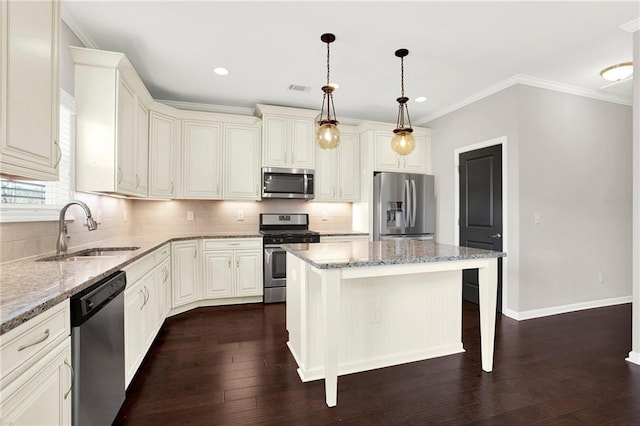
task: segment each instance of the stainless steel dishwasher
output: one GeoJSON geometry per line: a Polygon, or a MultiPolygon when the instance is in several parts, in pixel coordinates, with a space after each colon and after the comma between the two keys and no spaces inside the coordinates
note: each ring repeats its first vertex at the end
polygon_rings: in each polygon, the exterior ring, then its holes
{"type": "Polygon", "coordinates": [[[79,426],[91,425],[96,426],[112,424],[125,399],[124,330],[124,290],[126,286],[126,277],[125,272],[120,271],[84,290],[71,298],[72,352],[72,365],[74,371],[72,405],[72,424],[79,426]]]}

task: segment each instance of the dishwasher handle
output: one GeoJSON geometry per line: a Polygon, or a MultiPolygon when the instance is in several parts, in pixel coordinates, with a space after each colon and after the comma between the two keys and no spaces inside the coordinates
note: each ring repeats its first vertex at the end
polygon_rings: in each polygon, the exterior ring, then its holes
{"type": "Polygon", "coordinates": [[[83,290],[70,298],[71,320],[72,327],[78,327],[87,321],[103,308],[107,304],[123,292],[126,286],[126,273],[123,271],[119,271],[108,277],[83,290]]]}

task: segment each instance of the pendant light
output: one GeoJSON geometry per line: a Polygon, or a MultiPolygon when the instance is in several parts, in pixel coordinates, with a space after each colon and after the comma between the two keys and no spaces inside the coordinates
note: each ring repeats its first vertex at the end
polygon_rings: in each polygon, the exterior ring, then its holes
{"type": "Polygon", "coordinates": [[[412,134],[413,130],[411,126],[407,103],[408,99],[404,94],[404,57],[408,55],[409,51],[406,49],[400,49],[395,52],[395,56],[401,58],[401,97],[397,98],[399,106],[396,129],[393,130],[394,135],[391,141],[391,146],[394,151],[401,155],[408,155],[415,149],[415,140],[412,134]],[[408,124],[405,128],[405,114],[408,124]]]}
{"type": "Polygon", "coordinates": [[[337,147],[340,141],[340,132],[337,126],[340,123],[336,120],[335,109],[333,99],[333,95],[334,87],[330,85],[330,45],[335,39],[335,35],[330,33],[326,33],[321,36],[321,41],[327,44],[327,78],[326,85],[322,87],[322,91],[324,92],[320,117],[318,124],[319,127],[317,131],[316,140],[319,147],[323,149],[333,149],[337,147]],[[326,106],[326,118],[325,115],[325,104],[326,106]]]}

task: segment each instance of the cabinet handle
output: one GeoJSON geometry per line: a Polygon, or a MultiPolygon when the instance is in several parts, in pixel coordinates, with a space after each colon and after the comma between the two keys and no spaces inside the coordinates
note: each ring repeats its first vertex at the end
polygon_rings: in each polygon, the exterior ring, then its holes
{"type": "Polygon", "coordinates": [[[137,189],[140,185],[140,180],[138,175],[136,173],[136,187],[137,189]]]}
{"type": "Polygon", "coordinates": [[[228,259],[228,269],[232,268],[231,267],[231,261],[232,260],[228,259]]]}
{"type": "Polygon", "coordinates": [[[73,389],[75,378],[75,373],[73,367],[69,364],[67,360],[65,358],[64,364],[69,368],[71,375],[71,382],[70,387],[66,393],[65,392],[64,396],[65,401],[73,389]]]}
{"type": "Polygon", "coordinates": [[[62,158],[62,154],[60,146],[57,140],[54,140],[54,145],[56,146],[58,153],[58,158],[54,166],[54,168],[57,168],[62,158]]]}
{"type": "Polygon", "coordinates": [[[141,311],[144,307],[146,303],[146,299],[143,291],[142,288],[140,291],[139,289],[139,294],[141,293],[143,296],[143,303],[140,307],[140,309],[141,311]]]}
{"type": "Polygon", "coordinates": [[[50,333],[49,329],[45,329],[44,336],[33,342],[23,345],[18,348],[18,351],[21,351],[30,347],[38,344],[43,342],[49,338],[50,334],[50,333]]]}
{"type": "Polygon", "coordinates": [[[236,262],[236,267],[239,268],[240,267],[239,260],[238,258],[236,262]]]}
{"type": "Polygon", "coordinates": [[[219,193],[219,185],[220,187],[219,182],[216,186],[216,195],[220,194],[219,193]]]}
{"type": "Polygon", "coordinates": [[[295,152],[292,152],[291,155],[291,164],[294,164],[295,160],[295,152]]]}
{"type": "Polygon", "coordinates": [[[227,246],[238,246],[241,244],[239,243],[227,243],[227,246]]]}
{"type": "Polygon", "coordinates": [[[288,155],[288,154],[285,150],[284,152],[284,162],[287,163],[288,155]]]}
{"type": "Polygon", "coordinates": [[[118,184],[120,184],[122,182],[124,175],[122,170],[121,167],[118,167],[118,184]]]}
{"type": "Polygon", "coordinates": [[[407,160],[405,157],[403,160],[404,168],[408,167],[407,166],[407,160]]]}
{"type": "Polygon", "coordinates": [[[197,255],[197,248],[194,248],[194,254],[193,258],[195,259],[197,255]]]}
{"type": "Polygon", "coordinates": [[[255,194],[256,196],[259,195],[259,186],[257,183],[255,189],[255,194]]]}
{"type": "Polygon", "coordinates": [[[396,167],[399,168],[400,166],[400,159],[398,156],[397,160],[396,164],[397,163],[396,167]]]}
{"type": "Polygon", "coordinates": [[[173,195],[174,193],[174,185],[173,181],[171,181],[170,186],[171,190],[170,188],[170,194],[173,195]]]}

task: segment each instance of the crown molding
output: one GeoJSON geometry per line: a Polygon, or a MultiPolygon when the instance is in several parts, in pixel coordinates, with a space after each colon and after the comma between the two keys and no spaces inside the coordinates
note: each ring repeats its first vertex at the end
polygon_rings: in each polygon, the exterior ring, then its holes
{"type": "Polygon", "coordinates": [[[640,18],[637,18],[633,20],[620,26],[620,29],[629,33],[633,33],[639,31],[640,31],[640,18]]]}
{"type": "Polygon", "coordinates": [[[209,104],[164,100],[154,100],[157,102],[182,110],[191,110],[208,112],[232,114],[253,116],[256,108],[227,106],[223,105],[209,104]]]}
{"type": "Polygon", "coordinates": [[[628,106],[632,105],[631,101],[621,97],[605,94],[598,91],[542,79],[526,75],[518,74],[485,89],[458,102],[419,119],[413,122],[418,125],[423,125],[435,119],[455,111],[478,101],[508,88],[517,84],[525,85],[554,91],[579,96],[595,99],[628,106]]]}
{"type": "Polygon", "coordinates": [[[63,1],[61,4],[61,15],[62,19],[70,29],[83,44],[85,48],[86,47],[94,49],[100,49],[97,43],[84,30],[82,25],[68,8],[67,4],[63,1]]]}

